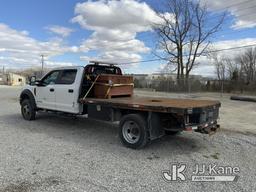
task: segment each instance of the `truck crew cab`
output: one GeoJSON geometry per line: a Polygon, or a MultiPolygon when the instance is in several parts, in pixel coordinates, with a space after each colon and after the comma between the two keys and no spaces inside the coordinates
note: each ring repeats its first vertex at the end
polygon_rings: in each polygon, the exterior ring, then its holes
{"type": "MultiPolygon", "coordinates": [[[[61,112],[76,115],[83,115],[87,114],[88,118],[92,118],[112,122],[119,121],[119,135],[122,142],[125,146],[132,148],[142,148],[151,141],[167,134],[173,134],[187,130],[193,130],[197,132],[208,134],[215,132],[220,127],[217,123],[219,112],[220,103],[215,101],[179,99],[155,98],[148,98],[128,96],[124,97],[123,96],[111,98],[96,98],[93,91],[94,87],[97,82],[98,77],[102,75],[123,76],[120,68],[111,64],[95,62],[84,67],[67,67],[54,69],[48,73],[40,80],[36,80],[32,77],[29,84],[24,87],[20,95],[21,114],[25,120],[35,120],[37,111],[48,111],[61,112]]],[[[113,87],[111,80],[108,86],[113,87]]]]}

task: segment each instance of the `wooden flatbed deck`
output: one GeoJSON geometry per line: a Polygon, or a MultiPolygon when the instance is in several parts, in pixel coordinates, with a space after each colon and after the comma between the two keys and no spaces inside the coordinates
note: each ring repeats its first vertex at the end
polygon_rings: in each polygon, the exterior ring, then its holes
{"type": "Polygon", "coordinates": [[[187,110],[187,109],[191,109],[206,108],[216,106],[216,107],[220,107],[220,103],[219,101],[207,100],[203,100],[181,99],[162,98],[138,97],[118,97],[120,98],[103,99],[91,98],[81,99],[80,102],[84,104],[98,104],[106,106],[110,106],[114,108],[132,109],[137,110],[147,111],[162,112],[183,112],[187,110]]]}

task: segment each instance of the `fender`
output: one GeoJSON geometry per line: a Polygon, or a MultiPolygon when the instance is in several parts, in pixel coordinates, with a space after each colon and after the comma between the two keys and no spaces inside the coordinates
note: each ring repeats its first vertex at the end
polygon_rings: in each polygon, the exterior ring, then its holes
{"type": "Polygon", "coordinates": [[[32,92],[28,89],[25,89],[21,92],[20,97],[20,105],[24,99],[29,99],[31,103],[34,107],[36,109],[37,108],[35,98],[32,92]]]}

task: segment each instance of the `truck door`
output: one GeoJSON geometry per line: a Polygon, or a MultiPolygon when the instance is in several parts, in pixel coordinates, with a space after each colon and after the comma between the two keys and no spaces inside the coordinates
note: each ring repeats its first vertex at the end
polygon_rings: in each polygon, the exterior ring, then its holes
{"type": "Polygon", "coordinates": [[[61,70],[61,73],[55,86],[56,94],[56,110],[64,112],[75,113],[79,113],[79,109],[80,105],[78,103],[79,85],[81,84],[75,79],[79,79],[78,70],[76,69],[64,69],[66,70],[61,70]]]}
{"type": "Polygon", "coordinates": [[[39,108],[55,110],[56,109],[55,102],[55,96],[56,98],[55,91],[55,84],[57,80],[60,73],[60,71],[53,71],[48,74],[40,81],[40,86],[39,84],[36,88],[36,99],[37,107],[39,108]]]}

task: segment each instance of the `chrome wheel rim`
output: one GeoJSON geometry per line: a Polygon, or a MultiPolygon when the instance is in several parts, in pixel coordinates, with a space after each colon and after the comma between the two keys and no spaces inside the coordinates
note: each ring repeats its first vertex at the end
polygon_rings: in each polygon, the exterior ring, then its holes
{"type": "Polygon", "coordinates": [[[123,126],[122,132],[123,134],[124,139],[129,143],[133,144],[138,142],[140,138],[140,133],[141,135],[139,127],[137,123],[133,121],[126,121],[123,126]]]}

